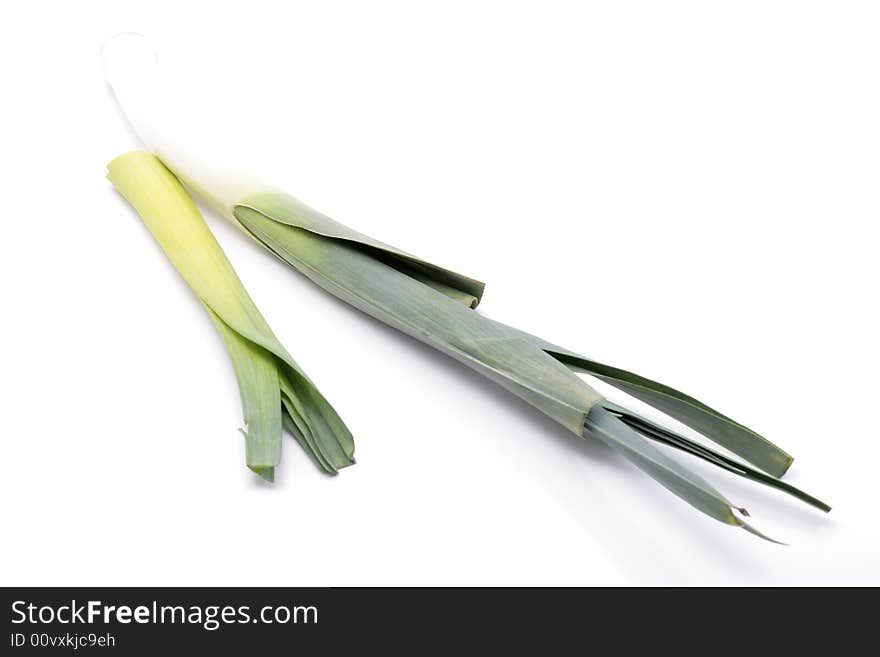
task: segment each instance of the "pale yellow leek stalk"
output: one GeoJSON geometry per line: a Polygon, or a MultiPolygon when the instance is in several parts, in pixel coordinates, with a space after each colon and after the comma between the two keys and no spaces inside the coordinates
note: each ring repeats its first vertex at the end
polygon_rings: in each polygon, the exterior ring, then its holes
{"type": "Polygon", "coordinates": [[[130,152],[115,159],[108,166],[108,179],[135,209],[179,273],[203,303],[219,332],[232,361],[242,400],[245,428],[247,465],[266,480],[273,481],[275,468],[281,461],[283,427],[287,427],[305,450],[324,471],[332,473],[353,462],[354,445],[350,433],[332,408],[277,339],[250,297],[192,200],[176,177],[153,155],[144,152],[130,152]]]}

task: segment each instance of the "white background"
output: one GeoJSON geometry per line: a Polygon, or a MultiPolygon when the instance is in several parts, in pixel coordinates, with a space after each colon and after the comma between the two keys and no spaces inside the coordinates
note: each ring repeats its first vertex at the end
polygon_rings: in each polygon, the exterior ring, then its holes
{"type": "Polygon", "coordinates": [[[880,6],[871,2],[480,2],[264,3],[139,2],[15,3],[4,8],[0,33],[3,91],[0,151],[4,229],[0,247],[3,288],[0,584],[12,585],[880,584],[878,501],[878,220],[880,216],[880,6]],[[489,282],[481,312],[587,354],[681,388],[763,433],[796,456],[789,480],[833,504],[830,515],[680,456],[751,513],[756,526],[791,546],[776,546],[702,516],[601,445],[579,440],[477,375],[336,301],[272,258],[211,212],[206,217],[268,322],[354,430],[358,463],[333,479],[319,474],[290,439],[274,486],[264,485],[245,468],[238,391],[220,342],[204,312],[136,217],[104,178],[107,161],[138,146],[102,80],[98,52],[107,36],[131,29],[145,34],[189,86],[180,108],[201,106],[222,150],[245,147],[264,175],[311,205],[370,235],[489,282]]]}

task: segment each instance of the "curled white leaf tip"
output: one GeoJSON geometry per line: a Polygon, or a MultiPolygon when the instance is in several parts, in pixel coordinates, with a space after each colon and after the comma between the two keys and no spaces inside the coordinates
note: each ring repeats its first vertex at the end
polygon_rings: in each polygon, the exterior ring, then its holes
{"type": "Polygon", "coordinates": [[[229,157],[225,151],[223,135],[216,135],[207,130],[198,112],[208,111],[187,97],[182,102],[171,69],[163,68],[157,53],[146,36],[132,32],[123,32],[107,40],[99,52],[106,82],[112,89],[118,106],[146,149],[154,154],[193,191],[204,198],[213,208],[233,221],[233,210],[235,203],[266,187],[220,163],[229,157]]]}
{"type": "Polygon", "coordinates": [[[101,64],[106,81],[111,88],[118,103],[129,123],[148,150],[156,153],[164,128],[165,119],[159,75],[158,56],[147,38],[137,33],[128,32],[115,35],[106,41],[101,50],[101,64]]]}
{"type": "Polygon", "coordinates": [[[134,32],[121,32],[107,39],[101,48],[100,52],[101,64],[105,79],[111,87],[133,69],[138,70],[151,70],[158,62],[158,55],[144,35],[134,32]]]}

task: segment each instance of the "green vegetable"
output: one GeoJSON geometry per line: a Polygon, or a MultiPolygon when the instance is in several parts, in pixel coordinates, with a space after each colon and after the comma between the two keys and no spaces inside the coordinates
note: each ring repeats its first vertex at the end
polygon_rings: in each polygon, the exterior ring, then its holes
{"type": "Polygon", "coordinates": [[[483,286],[350,231],[281,192],[262,192],[248,196],[234,206],[232,214],[236,222],[261,244],[323,288],[361,310],[455,358],[501,385],[579,436],[592,435],[609,445],[676,495],[717,520],[757,532],[733,512],[741,511],[703,479],[664,454],[649,439],[671,444],[730,472],[783,490],[827,512],[826,504],[776,479],[723,456],[613,404],[572,373],[571,369],[588,370],[630,392],[649,391],[638,396],[681,419],[708,429],[707,435],[759,465],[771,465],[781,472],[791,461],[789,456],[760,436],[682,393],[633,374],[601,365],[473,312],[483,286]],[[457,279],[459,286],[453,292],[447,287],[457,279]]]}
{"type": "Polygon", "coordinates": [[[484,284],[418,258],[359,233],[315,211],[288,194],[213,170],[174,140],[163,137],[163,123],[174,120],[170,104],[163,104],[161,84],[150,53],[139,52],[131,64],[113,58],[107,76],[124,111],[140,136],[188,186],[267,249],[333,295],[467,365],[534,406],[579,437],[592,436],[604,442],[680,498],[715,519],[759,534],[734,512],[747,515],[695,473],[673,460],[656,446],[657,442],[682,450],[737,475],[783,490],[827,512],[826,504],[778,480],[791,464],[793,457],[758,434],[686,394],[633,373],[599,363],[473,312],[483,293],[484,284]],[[572,371],[589,373],[677,419],[768,473],[764,474],[609,402],[572,371]]]}
{"type": "Polygon", "coordinates": [[[117,158],[108,165],[108,178],[135,209],[179,273],[203,303],[215,325],[231,359],[241,395],[245,425],[247,466],[268,481],[273,481],[276,466],[281,462],[282,430],[284,425],[324,472],[333,473],[353,462],[354,445],[351,435],[336,413],[277,339],[256,307],[192,201],[175,176],[153,155],[143,152],[131,152],[117,158]]]}

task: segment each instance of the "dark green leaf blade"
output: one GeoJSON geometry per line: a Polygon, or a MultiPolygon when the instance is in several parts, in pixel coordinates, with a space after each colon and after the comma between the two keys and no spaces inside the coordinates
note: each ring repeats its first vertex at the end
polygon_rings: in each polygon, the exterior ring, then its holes
{"type": "Polygon", "coordinates": [[[274,481],[274,468],[280,464],[282,449],[281,441],[282,429],[281,402],[276,357],[261,347],[249,341],[233,330],[212,310],[204,305],[223,341],[230,358],[239,388],[245,425],[244,434],[246,442],[246,462],[249,468],[268,481],[274,481]]]}
{"type": "Polygon", "coordinates": [[[660,410],[774,476],[781,477],[787,471],[793,460],[791,456],[759,434],[684,393],[663,384],[622,369],[608,366],[531,336],[550,354],[573,369],[586,372],[660,410]]]}
{"type": "Polygon", "coordinates": [[[613,414],[602,407],[597,405],[588,416],[585,428],[588,433],[622,454],[657,481],[696,508],[716,519],[727,524],[737,524],[731,504],[705,481],[664,455],[644,438],[623,423],[613,414]]]}
{"type": "Polygon", "coordinates": [[[676,432],[655,423],[618,405],[607,401],[603,401],[603,407],[612,412],[624,422],[641,433],[657,441],[683,451],[747,479],[772,487],[787,493],[804,502],[828,513],[832,508],[820,500],[783,481],[727,457],[676,432]]]}
{"type": "Polygon", "coordinates": [[[316,459],[327,473],[336,474],[339,469],[354,464],[354,443],[347,429],[324,398],[306,381],[299,378],[294,370],[287,369],[281,372],[279,379],[284,405],[294,424],[300,428],[301,435],[316,459]]]}
{"type": "Polygon", "coordinates": [[[699,476],[663,454],[646,439],[601,405],[596,405],[588,416],[585,430],[621,454],[670,491],[700,511],[721,522],[745,528],[757,535],[768,540],[772,540],[750,527],[733,513],[735,507],[707,482],[699,476]]]}

